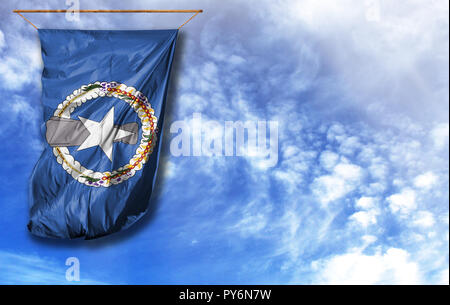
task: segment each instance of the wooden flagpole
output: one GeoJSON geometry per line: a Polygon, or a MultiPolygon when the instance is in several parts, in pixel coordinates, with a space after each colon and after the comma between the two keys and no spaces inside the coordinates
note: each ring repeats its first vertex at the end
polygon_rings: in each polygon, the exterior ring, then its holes
{"type": "Polygon", "coordinates": [[[68,12],[79,13],[195,13],[191,17],[180,26],[177,28],[180,29],[191,20],[198,14],[203,12],[203,10],[69,10],[63,9],[65,10],[13,10],[14,13],[16,13],[29,23],[36,29],[38,29],[34,24],[22,15],[22,13],[64,13],[68,12]]]}

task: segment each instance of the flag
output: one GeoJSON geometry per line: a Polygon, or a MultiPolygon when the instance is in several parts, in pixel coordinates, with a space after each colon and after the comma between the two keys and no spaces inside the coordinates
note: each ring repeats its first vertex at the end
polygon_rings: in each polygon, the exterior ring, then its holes
{"type": "Polygon", "coordinates": [[[42,96],[43,112],[42,133],[45,148],[32,173],[30,180],[30,217],[28,228],[32,234],[43,237],[70,239],[80,237],[93,239],[125,229],[140,219],[148,209],[158,167],[158,158],[162,136],[165,102],[178,30],[105,31],[40,29],[39,34],[44,66],[42,76],[42,96]]]}

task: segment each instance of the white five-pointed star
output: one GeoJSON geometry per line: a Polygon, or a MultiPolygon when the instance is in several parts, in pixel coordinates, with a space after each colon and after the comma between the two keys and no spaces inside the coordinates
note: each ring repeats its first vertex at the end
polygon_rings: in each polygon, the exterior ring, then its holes
{"type": "Polygon", "coordinates": [[[92,147],[96,146],[100,146],[103,151],[111,162],[112,158],[113,144],[114,140],[118,140],[123,138],[132,134],[133,133],[117,128],[119,127],[114,127],[114,107],[112,107],[104,117],[101,122],[94,121],[81,117],[79,117],[80,120],[88,130],[90,134],[80,146],[77,150],[81,150],[92,147]]]}

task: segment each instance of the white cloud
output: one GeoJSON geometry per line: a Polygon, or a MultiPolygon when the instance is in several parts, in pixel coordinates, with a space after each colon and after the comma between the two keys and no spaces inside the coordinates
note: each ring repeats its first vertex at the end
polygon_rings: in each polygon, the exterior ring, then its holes
{"type": "Polygon", "coordinates": [[[351,184],[347,184],[342,178],[334,176],[328,175],[326,176],[322,176],[314,180],[313,190],[316,195],[322,203],[327,203],[333,201],[342,197],[355,188],[351,184]]]}
{"type": "MultiPolygon", "coordinates": [[[[379,201],[392,186],[401,190],[387,199],[392,212],[403,214],[416,208],[418,200],[428,199],[429,194],[421,191],[420,198],[411,189],[411,180],[419,173],[436,172],[447,164],[429,150],[430,137],[426,134],[430,120],[422,116],[425,102],[438,101],[437,114],[441,115],[447,101],[442,99],[448,92],[444,66],[448,62],[446,48],[446,31],[435,25],[449,23],[434,2],[425,9],[415,5],[379,3],[378,7],[358,1],[346,0],[342,3],[309,1],[282,2],[295,8],[287,11],[283,5],[261,5],[257,12],[269,19],[273,12],[273,19],[258,28],[265,38],[239,31],[227,36],[227,19],[219,15],[207,20],[198,42],[186,36],[195,52],[183,54],[186,64],[201,60],[201,65],[188,64],[182,71],[178,115],[190,114],[193,110],[205,112],[212,117],[245,120],[267,116],[280,122],[280,163],[272,171],[260,171],[252,161],[238,170],[240,180],[248,182],[241,188],[251,200],[228,202],[222,194],[193,203],[192,209],[198,212],[199,206],[226,203],[226,224],[218,226],[216,218],[210,220],[208,230],[216,238],[226,238],[218,227],[238,238],[258,238],[267,242],[267,262],[272,258],[282,261],[288,277],[298,268],[313,276],[328,268],[338,269],[342,260],[342,277],[321,279],[346,282],[366,276],[369,283],[392,283],[421,282],[417,270],[419,266],[429,270],[448,269],[448,263],[429,267],[427,261],[434,261],[438,247],[429,244],[435,253],[428,255],[420,262],[411,262],[408,253],[417,254],[416,246],[402,243],[412,237],[409,225],[400,224],[397,232],[389,236],[390,246],[383,244],[386,239],[383,227],[370,224],[393,218],[379,201]],[[345,254],[334,256],[336,249],[353,249],[357,235],[362,233],[369,244],[379,239],[381,249],[392,247],[388,251],[365,254],[352,250],[345,254]],[[350,222],[366,226],[365,230],[334,220],[346,211],[343,207],[357,199],[354,215],[344,215],[350,222]],[[326,209],[317,209],[316,202],[326,203],[342,199],[342,204],[328,205],[326,209]],[[276,38],[276,44],[285,43],[284,52],[273,52],[271,45],[276,38]],[[306,88],[316,93],[304,100],[297,94],[306,88]],[[303,266],[310,263],[309,257],[318,262],[315,271],[303,266]],[[317,105],[325,105],[316,116],[308,111],[317,105]],[[437,75],[444,81],[439,86],[428,75],[437,75]],[[424,26],[411,25],[410,13],[424,26]],[[281,62],[288,58],[286,68],[271,62],[281,62]],[[335,117],[335,110],[342,110],[345,115],[335,117]],[[419,112],[419,120],[410,117],[419,112]],[[352,157],[359,152],[357,160],[352,157]]],[[[210,170],[207,177],[226,189],[236,189],[231,182],[237,163],[228,158],[220,168],[227,178],[217,174],[220,169],[210,170]]],[[[196,174],[208,165],[188,162],[177,163],[178,180],[183,178],[182,172],[196,174]]],[[[191,225],[204,227],[205,220],[194,216],[191,225]]],[[[449,201],[442,197],[436,199],[436,206],[449,201]]]]}
{"type": "Polygon", "coordinates": [[[372,235],[364,235],[360,238],[364,241],[364,244],[362,249],[364,249],[368,246],[376,241],[377,241],[377,237],[372,235]]]}
{"type": "Polygon", "coordinates": [[[355,213],[350,216],[350,219],[355,221],[359,223],[362,227],[368,227],[369,225],[376,224],[377,220],[376,218],[376,214],[373,209],[370,211],[360,211],[355,213]]]}
{"type": "Polygon", "coordinates": [[[338,123],[334,123],[329,129],[327,133],[327,139],[330,141],[335,141],[339,142],[345,139],[346,137],[345,131],[344,127],[340,124],[338,123]]]}
{"type": "Polygon", "coordinates": [[[37,84],[40,79],[40,76],[38,72],[41,67],[42,61],[38,45],[29,40],[26,40],[20,37],[16,37],[9,43],[14,44],[15,48],[22,50],[19,52],[9,53],[0,58],[0,80],[2,81],[3,89],[16,90],[23,88],[23,86],[32,83],[37,84]]]}
{"type": "Polygon", "coordinates": [[[362,175],[362,171],[361,167],[358,166],[353,164],[339,163],[334,169],[335,174],[340,177],[344,178],[347,181],[358,181],[361,179],[362,175]]]}
{"type": "Polygon", "coordinates": [[[428,211],[418,211],[414,216],[413,224],[417,226],[423,227],[426,228],[432,227],[435,223],[435,221],[434,217],[432,213],[428,211]]]}
{"type": "Polygon", "coordinates": [[[295,146],[291,145],[289,145],[284,149],[284,153],[283,154],[285,158],[290,158],[298,154],[299,152],[299,148],[295,146]]]}
{"type": "Polygon", "coordinates": [[[418,176],[414,179],[414,185],[419,188],[429,189],[430,188],[437,182],[437,176],[435,175],[431,172],[428,172],[418,176]]]}
{"type": "Polygon", "coordinates": [[[9,98],[4,100],[4,107],[0,108],[0,115],[6,117],[7,119],[0,120],[0,129],[5,135],[13,132],[17,136],[25,136],[27,135],[32,136],[27,140],[29,149],[32,149],[36,151],[42,151],[43,148],[41,139],[38,136],[38,113],[34,107],[22,96],[17,95],[13,95],[9,98]]]}
{"type": "Polygon", "coordinates": [[[375,205],[375,199],[372,197],[362,197],[358,199],[356,203],[356,207],[360,208],[361,209],[370,209],[374,207],[375,205]]]}
{"type": "Polygon", "coordinates": [[[441,149],[445,147],[447,145],[448,147],[449,137],[449,124],[447,123],[442,123],[435,127],[431,132],[431,137],[434,143],[434,145],[437,149],[441,149]]]}
{"type": "Polygon", "coordinates": [[[366,194],[369,195],[375,195],[382,194],[386,189],[386,181],[382,181],[384,182],[377,182],[371,183],[361,186],[362,191],[366,194]]]}
{"type": "Polygon", "coordinates": [[[371,159],[371,165],[369,166],[369,170],[370,174],[374,179],[381,180],[385,180],[385,178],[388,174],[389,168],[388,170],[388,166],[383,158],[378,157],[371,159]]]}
{"type": "Polygon", "coordinates": [[[3,32],[0,29],[0,52],[6,45],[6,44],[3,32]]]}
{"type": "Polygon", "coordinates": [[[164,162],[164,171],[163,176],[168,179],[169,179],[175,176],[177,167],[177,165],[173,162],[169,160],[165,161],[164,162]]]}
{"type": "Polygon", "coordinates": [[[351,215],[349,219],[359,224],[364,228],[377,223],[377,217],[380,213],[376,205],[376,199],[372,197],[361,197],[355,202],[355,207],[362,210],[355,213],[351,215]]]}
{"type": "Polygon", "coordinates": [[[330,258],[313,262],[313,267],[317,272],[317,277],[315,282],[322,284],[355,284],[359,285],[382,284],[418,284],[421,280],[417,263],[410,260],[410,256],[408,252],[402,249],[394,248],[390,248],[384,253],[377,253],[373,255],[367,255],[360,252],[356,251],[334,256],[330,258]]]}
{"type": "Polygon", "coordinates": [[[407,214],[416,208],[417,204],[416,203],[416,193],[411,189],[403,189],[400,193],[394,194],[388,197],[387,200],[389,202],[391,211],[395,213],[407,214]]]}
{"type": "Polygon", "coordinates": [[[351,155],[355,153],[355,151],[361,147],[358,137],[354,136],[350,136],[352,137],[347,137],[342,141],[340,146],[339,149],[340,153],[344,154],[345,155],[351,155]]]}
{"type": "Polygon", "coordinates": [[[440,273],[440,277],[439,282],[440,285],[449,285],[449,269],[447,268],[446,270],[442,270],[440,273]]]}
{"type": "Polygon", "coordinates": [[[339,155],[336,154],[336,153],[329,151],[323,151],[320,156],[320,163],[322,166],[323,167],[328,170],[332,170],[335,166],[337,163],[339,159],[339,155]]]}
{"type": "Polygon", "coordinates": [[[254,236],[258,234],[267,226],[270,213],[272,208],[269,204],[260,203],[253,201],[244,206],[244,207],[240,214],[241,216],[237,222],[228,228],[232,231],[236,231],[246,236],[254,236]]]}
{"type": "MultiPolygon", "coordinates": [[[[411,98],[400,95],[411,84],[399,83],[405,79],[405,70],[400,68],[395,57],[384,49],[395,48],[398,54],[406,53],[391,41],[381,40],[382,48],[372,41],[371,31],[366,26],[365,6],[361,8],[360,1],[347,1],[348,6],[357,7],[356,12],[336,4],[324,19],[318,3],[303,1],[297,6],[312,10],[311,27],[308,22],[287,25],[282,32],[264,25],[260,29],[267,39],[261,40],[258,35],[243,35],[239,32],[227,36],[225,30],[226,20],[219,16],[210,20],[202,30],[199,46],[192,58],[185,58],[185,62],[195,62],[197,57],[202,59],[202,65],[187,65],[181,74],[183,82],[179,100],[178,115],[192,114],[192,108],[207,114],[212,118],[245,120],[263,117],[267,112],[269,118],[280,121],[280,163],[270,171],[260,171],[256,163],[249,162],[238,170],[240,179],[247,182],[242,188],[245,201],[238,198],[231,203],[218,191],[215,197],[199,200],[191,206],[196,211],[203,205],[226,206],[224,225],[219,226],[216,218],[210,220],[206,229],[205,220],[194,215],[191,226],[200,226],[216,238],[230,239],[229,233],[242,245],[245,238],[258,238],[261,248],[268,247],[264,261],[280,260],[288,278],[300,269],[306,272],[297,278],[308,280],[307,274],[314,276],[323,269],[311,270],[309,258],[321,262],[327,261],[320,258],[355,246],[355,237],[366,233],[367,244],[379,240],[381,249],[394,247],[394,251],[372,254],[357,253],[369,262],[380,262],[381,275],[375,278],[377,283],[401,281],[402,275],[389,275],[388,261],[396,257],[395,250],[416,254],[414,247],[403,245],[399,235],[410,237],[409,227],[401,227],[390,239],[390,246],[382,244],[386,239],[383,226],[371,225],[392,219],[388,209],[381,207],[380,198],[398,182],[399,194],[404,195],[401,190],[413,186],[409,183],[415,175],[429,171],[437,172],[430,161],[434,156],[424,154],[427,149],[425,128],[413,120],[407,120],[409,106],[393,114],[386,128],[386,117],[391,102],[409,102],[411,98]],[[292,48],[282,54],[292,54],[287,73],[285,68],[271,65],[268,56],[274,61],[279,59],[270,44],[272,37],[292,48]],[[322,100],[303,101],[297,93],[306,88],[312,90],[321,87],[322,100]],[[309,45],[300,52],[289,34],[290,25],[294,35],[306,35],[300,44],[309,45]],[[316,117],[307,110],[321,102],[327,109],[316,117]],[[375,103],[381,102],[381,111],[366,112],[367,105],[375,103]],[[336,37],[345,37],[352,50],[344,49],[336,37]],[[317,209],[317,202],[327,203],[342,200],[339,204],[327,205],[327,209],[317,209]],[[354,216],[345,214],[348,208],[357,198],[354,216]],[[345,109],[345,117],[334,116],[334,109],[345,109]],[[367,113],[368,117],[363,116],[364,124],[354,123],[361,119],[360,113],[367,113]],[[339,216],[346,216],[347,224],[336,220],[339,216]],[[302,74],[314,76],[306,82],[302,74]],[[229,64],[233,56],[239,57],[234,64],[229,64]],[[347,24],[343,27],[341,17],[346,17],[347,24]],[[306,29],[306,34],[299,33],[298,28],[306,29]],[[330,113],[331,123],[323,112],[330,113]],[[353,101],[356,107],[348,107],[353,101]],[[348,226],[348,222],[359,226],[348,226]],[[352,158],[356,152],[359,158],[352,158]],[[335,49],[339,52],[326,52],[335,49]],[[384,61],[386,55],[389,62],[384,61]]],[[[231,158],[224,161],[220,171],[227,175],[227,180],[212,170],[206,176],[225,188],[236,189],[231,182],[236,164],[231,158]]],[[[177,173],[189,172],[195,174],[206,165],[197,163],[194,172],[187,161],[177,165],[177,173]]],[[[412,58],[404,67],[408,69],[416,65],[412,58]]],[[[376,34],[383,35],[388,31],[377,27],[376,34]]],[[[287,21],[278,14],[274,23],[287,21]]],[[[380,6],[379,16],[382,23],[384,11],[380,6]]],[[[395,205],[399,199],[394,194],[391,198],[395,205]]],[[[397,208],[402,212],[410,207],[407,202],[406,207],[397,208]]],[[[408,261],[405,257],[402,262],[407,265],[408,261]]],[[[329,10],[328,3],[324,9],[329,10]]]]}
{"type": "MultiPolygon", "coordinates": [[[[342,103],[353,104],[356,108],[366,111],[371,106],[376,106],[376,111],[368,111],[369,119],[392,126],[401,124],[409,128],[400,117],[412,117],[413,121],[428,122],[435,119],[442,120],[447,119],[448,105],[448,54],[448,3],[444,1],[426,2],[422,1],[394,2],[375,0],[345,0],[339,2],[328,0],[318,2],[313,0],[295,1],[286,1],[291,8],[287,11],[280,5],[274,6],[269,15],[280,30],[295,35],[300,28],[317,38],[324,50],[333,50],[333,52],[323,51],[329,65],[327,84],[334,82],[348,98],[335,104],[342,108],[342,103]],[[441,81],[430,81],[431,75],[436,75],[441,81]]],[[[333,107],[328,102],[326,107],[333,107]]]]}
{"type": "Polygon", "coordinates": [[[36,112],[27,100],[23,97],[18,95],[14,95],[11,99],[8,100],[8,105],[11,111],[14,116],[19,116],[23,119],[28,118],[32,120],[33,120],[37,117],[37,113],[36,112]]]}
{"type": "Polygon", "coordinates": [[[339,199],[355,189],[361,182],[363,171],[360,167],[354,164],[344,163],[340,163],[334,167],[332,175],[327,175],[321,176],[315,179],[312,186],[313,191],[320,201],[325,204],[339,199]]]}

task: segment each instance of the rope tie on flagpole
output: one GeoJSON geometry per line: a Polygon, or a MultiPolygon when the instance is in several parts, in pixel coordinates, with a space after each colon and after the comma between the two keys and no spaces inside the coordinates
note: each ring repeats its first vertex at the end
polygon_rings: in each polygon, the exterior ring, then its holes
{"type": "Polygon", "coordinates": [[[73,13],[195,13],[180,26],[179,25],[178,30],[179,30],[196,16],[204,10],[14,10],[12,11],[20,16],[37,30],[38,30],[38,27],[25,17],[21,13],[64,13],[68,12],[73,13]]]}
{"type": "Polygon", "coordinates": [[[39,29],[30,21],[20,13],[21,12],[16,11],[17,14],[21,16],[24,20],[31,24],[37,31],[39,29]]]}
{"type": "Polygon", "coordinates": [[[191,20],[197,15],[201,12],[199,11],[197,12],[186,21],[180,26],[178,27],[178,31],[179,30],[186,24],[191,20]]]}

